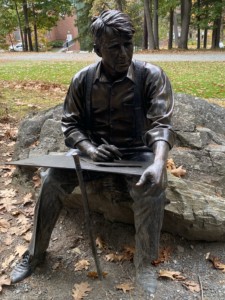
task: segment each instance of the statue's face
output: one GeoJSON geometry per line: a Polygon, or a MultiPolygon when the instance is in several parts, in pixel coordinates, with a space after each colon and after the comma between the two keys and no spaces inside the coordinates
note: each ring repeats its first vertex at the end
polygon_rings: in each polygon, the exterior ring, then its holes
{"type": "Polygon", "coordinates": [[[103,41],[99,48],[99,53],[97,52],[98,55],[102,57],[103,64],[105,69],[108,74],[112,73],[112,77],[115,73],[120,74],[127,73],[129,67],[131,63],[133,54],[133,42],[131,37],[125,36],[120,36],[115,33],[110,27],[106,27],[106,31],[103,37],[102,41],[103,41]]]}

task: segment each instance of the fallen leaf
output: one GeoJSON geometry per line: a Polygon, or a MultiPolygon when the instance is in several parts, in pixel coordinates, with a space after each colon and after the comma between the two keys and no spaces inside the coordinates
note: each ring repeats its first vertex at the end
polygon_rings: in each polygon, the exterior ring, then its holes
{"type": "Polygon", "coordinates": [[[26,205],[28,203],[32,202],[32,194],[30,191],[30,193],[26,195],[23,199],[23,204],[26,205]]]}
{"type": "Polygon", "coordinates": [[[23,238],[28,242],[30,242],[32,235],[32,233],[31,232],[27,232],[24,237],[23,235],[23,238]]]}
{"type": "Polygon", "coordinates": [[[17,202],[16,200],[12,200],[11,198],[2,198],[4,199],[0,199],[0,209],[5,209],[9,212],[13,209],[15,209],[15,206],[12,206],[18,203],[17,202]]]}
{"type": "Polygon", "coordinates": [[[11,245],[13,241],[11,236],[7,236],[5,240],[4,239],[4,243],[8,246],[11,245]]]}
{"type": "Polygon", "coordinates": [[[124,291],[122,292],[126,294],[126,291],[129,291],[135,288],[131,286],[129,286],[129,283],[125,284],[122,284],[116,287],[117,289],[121,289],[124,291]]]}
{"type": "Polygon", "coordinates": [[[7,185],[11,184],[12,180],[13,179],[9,179],[5,181],[4,184],[5,186],[9,186],[7,185]]]}
{"type": "Polygon", "coordinates": [[[52,266],[53,271],[54,269],[55,271],[58,267],[59,269],[60,263],[58,262],[56,263],[52,266]]]}
{"type": "Polygon", "coordinates": [[[25,213],[31,216],[33,216],[34,215],[34,211],[35,207],[30,207],[25,209],[25,213]]]}
{"type": "Polygon", "coordinates": [[[182,284],[184,286],[190,290],[192,292],[200,292],[200,288],[199,284],[196,283],[192,281],[190,282],[186,282],[182,284]]]}
{"type": "Polygon", "coordinates": [[[74,299],[75,300],[80,300],[84,297],[86,297],[89,295],[85,293],[92,291],[91,290],[93,289],[89,287],[89,283],[87,282],[83,282],[85,283],[78,284],[74,284],[74,288],[76,289],[72,289],[73,294],[72,295],[74,299]]]}
{"type": "MultiPolygon", "coordinates": [[[[98,273],[95,271],[91,272],[90,271],[87,275],[88,277],[92,277],[97,278],[98,277],[98,273]]],[[[108,273],[106,273],[102,272],[103,277],[104,276],[108,275],[108,273]]]]}
{"type": "Polygon", "coordinates": [[[102,248],[104,250],[105,245],[106,243],[99,237],[97,237],[96,240],[96,245],[100,247],[98,248],[102,248]]]}
{"type": "Polygon", "coordinates": [[[37,175],[32,178],[32,182],[34,183],[34,189],[35,189],[41,185],[41,178],[37,175]]]}
{"type": "Polygon", "coordinates": [[[171,249],[169,244],[166,248],[165,246],[164,249],[160,248],[159,250],[158,259],[157,261],[152,261],[151,263],[156,266],[157,266],[161,263],[165,261],[168,261],[170,257],[170,254],[174,251],[172,250],[171,249]]]}
{"type": "Polygon", "coordinates": [[[22,245],[18,245],[16,248],[15,253],[16,256],[19,255],[19,257],[23,257],[21,256],[27,251],[27,247],[26,247],[22,245]]]}
{"type": "Polygon", "coordinates": [[[6,219],[0,218],[0,230],[2,233],[6,233],[7,232],[9,227],[10,227],[10,224],[6,219]]]}
{"type": "Polygon", "coordinates": [[[8,177],[12,177],[16,169],[16,167],[12,166],[10,166],[10,171],[6,173],[2,176],[3,178],[8,177]]]}
{"type": "Polygon", "coordinates": [[[80,249],[77,247],[73,249],[71,249],[71,251],[72,253],[81,255],[82,254],[80,249]]]}
{"type": "Polygon", "coordinates": [[[135,254],[135,248],[132,246],[124,246],[124,250],[125,248],[124,252],[127,253],[129,253],[133,255],[135,254]]]}
{"type": "Polygon", "coordinates": [[[174,275],[175,279],[179,281],[183,281],[187,280],[187,278],[179,275],[174,275]]]}
{"type": "Polygon", "coordinates": [[[124,256],[125,255],[118,255],[111,253],[112,254],[105,255],[105,257],[107,261],[112,261],[110,262],[115,261],[119,261],[123,260],[124,256]]]}
{"type": "Polygon", "coordinates": [[[30,229],[31,225],[30,224],[23,226],[11,227],[8,231],[9,233],[13,235],[14,234],[18,235],[16,236],[20,236],[22,235],[30,229]]]}
{"type": "Polygon", "coordinates": [[[0,277],[0,293],[2,290],[2,286],[5,285],[10,285],[11,283],[11,278],[10,277],[6,279],[6,277],[7,276],[3,275],[1,276],[0,277]]]}
{"type": "Polygon", "coordinates": [[[90,265],[89,261],[88,261],[84,259],[75,264],[75,271],[82,271],[80,270],[84,269],[88,270],[88,266],[90,265]]]}
{"type": "Polygon", "coordinates": [[[16,220],[18,224],[26,225],[26,224],[31,220],[22,214],[20,214],[16,220]]]}
{"type": "Polygon", "coordinates": [[[13,189],[6,189],[0,192],[0,197],[4,198],[5,197],[10,198],[14,198],[16,195],[18,191],[13,189]]]}
{"type": "Polygon", "coordinates": [[[210,255],[209,260],[213,262],[214,267],[217,269],[223,270],[224,273],[225,271],[225,265],[221,263],[221,259],[217,259],[217,257],[215,256],[211,256],[210,255]]]}
{"type": "Polygon", "coordinates": [[[177,169],[176,168],[175,164],[172,158],[168,159],[167,160],[167,169],[168,171],[172,171],[173,169],[177,169]]]}
{"type": "Polygon", "coordinates": [[[181,272],[177,271],[171,271],[165,270],[161,271],[160,269],[160,272],[158,276],[158,277],[162,277],[171,278],[173,280],[176,278],[174,277],[180,275],[181,272]]]}
{"type": "Polygon", "coordinates": [[[10,264],[15,258],[16,257],[12,254],[9,254],[6,258],[4,262],[2,264],[2,268],[4,269],[8,268],[8,267],[10,264]]]}
{"type": "Polygon", "coordinates": [[[206,255],[206,259],[208,260],[210,256],[210,252],[209,251],[206,255]]]}
{"type": "Polygon", "coordinates": [[[171,171],[171,174],[179,178],[181,178],[181,176],[185,176],[187,172],[186,170],[182,169],[183,166],[178,167],[180,168],[174,169],[171,171]]]}
{"type": "Polygon", "coordinates": [[[12,143],[7,144],[7,146],[11,147],[15,145],[15,141],[10,142],[12,143]]]}
{"type": "Polygon", "coordinates": [[[37,146],[39,142],[37,140],[35,143],[27,147],[27,148],[36,147],[37,146]]]}

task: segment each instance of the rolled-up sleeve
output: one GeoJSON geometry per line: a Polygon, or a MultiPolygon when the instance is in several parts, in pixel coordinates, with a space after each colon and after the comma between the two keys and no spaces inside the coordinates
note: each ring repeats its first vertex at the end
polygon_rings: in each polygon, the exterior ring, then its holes
{"type": "Polygon", "coordinates": [[[71,83],[66,97],[64,103],[63,110],[63,114],[61,122],[61,126],[65,137],[65,142],[66,146],[71,148],[75,148],[78,143],[84,140],[89,140],[89,137],[86,131],[85,112],[85,93],[86,79],[86,75],[88,68],[86,68],[75,74],[73,78],[71,83]]]}
{"type": "Polygon", "coordinates": [[[172,128],[172,123],[171,119],[174,105],[174,101],[172,87],[170,82],[167,76],[161,68],[157,66],[146,63],[145,67],[144,80],[143,85],[144,83],[144,97],[146,108],[147,117],[149,120],[150,127],[148,131],[143,134],[143,140],[146,146],[152,148],[154,142],[161,140],[162,141],[166,141],[169,145],[171,150],[174,144],[176,139],[176,135],[172,128]]]}

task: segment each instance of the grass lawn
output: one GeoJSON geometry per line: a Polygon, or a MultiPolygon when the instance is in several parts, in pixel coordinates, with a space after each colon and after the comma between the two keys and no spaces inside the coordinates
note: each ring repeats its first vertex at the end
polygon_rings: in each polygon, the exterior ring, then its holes
{"type": "MultiPolygon", "coordinates": [[[[162,67],[170,79],[173,87],[174,92],[186,93],[209,100],[211,102],[215,102],[225,107],[225,101],[218,101],[218,99],[225,99],[225,62],[160,62],[156,63],[162,67]]],[[[0,86],[2,81],[17,82],[21,81],[26,82],[37,80],[44,83],[57,83],[64,87],[66,90],[71,81],[72,76],[82,68],[90,64],[90,62],[48,61],[20,61],[18,62],[4,62],[0,63],[0,86]]],[[[21,119],[27,112],[32,110],[31,105],[28,109],[28,103],[36,103],[39,107],[36,109],[44,109],[62,102],[65,96],[65,92],[61,93],[34,89],[33,91],[17,90],[10,88],[2,88],[0,95],[0,102],[5,104],[0,109],[0,117],[6,113],[13,114],[20,112],[21,119]],[[17,107],[18,101],[27,104],[27,106],[17,107]]]]}

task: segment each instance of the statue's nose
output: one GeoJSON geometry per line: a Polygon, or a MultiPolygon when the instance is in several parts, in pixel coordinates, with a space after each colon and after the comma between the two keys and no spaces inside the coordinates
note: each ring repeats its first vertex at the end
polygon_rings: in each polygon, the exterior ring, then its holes
{"type": "Polygon", "coordinates": [[[122,57],[126,57],[127,54],[126,53],[124,46],[122,46],[121,45],[120,50],[119,56],[122,57]]]}

